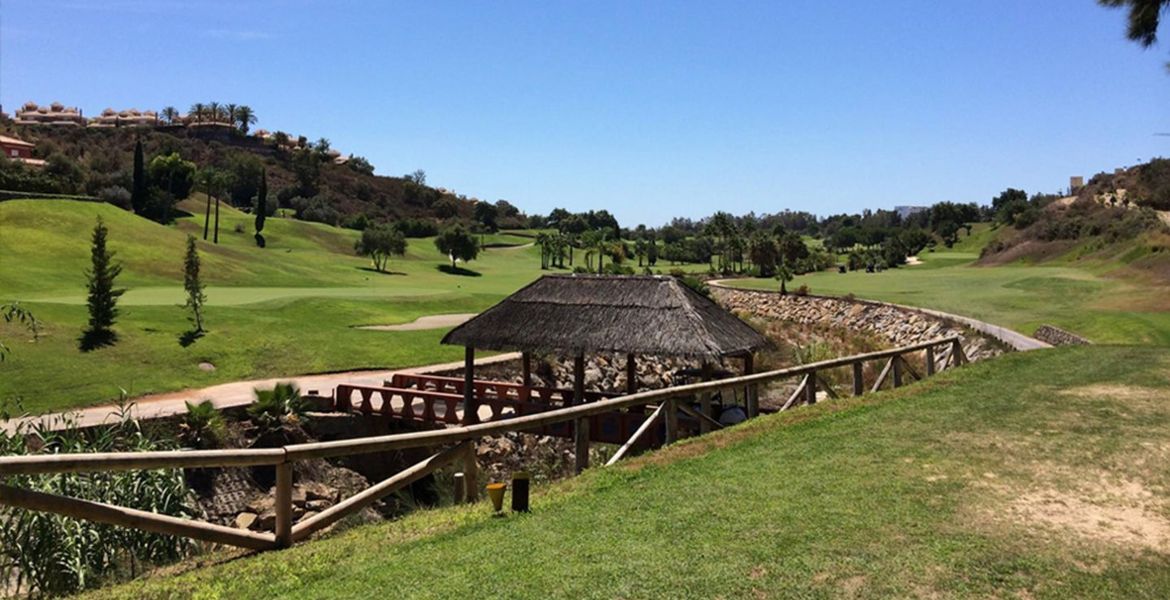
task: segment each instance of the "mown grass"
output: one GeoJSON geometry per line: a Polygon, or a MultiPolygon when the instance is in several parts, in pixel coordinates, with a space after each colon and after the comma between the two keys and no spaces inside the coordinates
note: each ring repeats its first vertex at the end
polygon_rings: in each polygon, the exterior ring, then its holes
{"type": "MultiPolygon", "coordinates": [[[[796,277],[789,285],[790,291],[806,284],[813,294],[846,295],[937,309],[980,319],[1030,334],[1041,324],[1050,324],[1071,330],[1099,343],[1114,343],[1170,345],[1170,306],[1166,300],[1170,288],[1163,283],[1107,275],[1109,268],[1115,269],[1120,265],[1095,262],[1080,264],[1069,261],[1040,264],[1017,263],[993,267],[976,266],[979,249],[996,233],[985,225],[977,227],[970,237],[965,236],[954,249],[941,248],[920,255],[923,264],[892,269],[879,273],[850,272],[846,274],[823,272],[796,277]]],[[[742,279],[730,283],[735,287],[776,290],[779,285],[772,279],[742,279]]]]}
{"type": "Polygon", "coordinates": [[[1017,354],[967,367],[901,390],[779,414],[670,448],[542,490],[530,515],[490,518],[487,506],[419,512],[398,522],[361,527],[292,549],[215,564],[175,576],[161,576],[91,594],[98,598],[362,598],[391,593],[398,597],[623,598],[1021,597],[1026,598],[1166,598],[1170,593],[1170,512],[1163,493],[1170,481],[1170,454],[1164,441],[1170,430],[1170,352],[1159,348],[1091,347],[1017,354]]]}
{"type": "Polygon", "coordinates": [[[181,207],[196,214],[164,228],[109,205],[53,200],[0,202],[0,302],[20,301],[43,322],[42,335],[35,344],[20,326],[0,324],[0,334],[13,351],[0,368],[0,400],[19,398],[26,409],[38,413],[117,399],[121,388],[134,395],[203,386],[232,380],[362,368],[389,368],[455,360],[461,353],[437,343],[445,331],[384,332],[355,329],[359,325],[403,323],[428,314],[480,311],[540,275],[538,252],[531,248],[492,248],[465,266],[481,276],[473,277],[443,273],[438,267],[447,263],[429,239],[411,239],[406,257],[390,261],[390,273],[374,272],[368,260],[353,254],[358,232],[286,219],[269,219],[265,229],[268,248],[257,249],[251,236],[252,216],[221,205],[220,245],[199,241],[208,301],[206,313],[207,334],[187,347],[178,342],[189,328],[181,283],[185,235],[202,236],[202,215],[199,200],[186,201],[181,207]],[[122,298],[118,344],[89,353],[78,350],[77,338],[86,323],[84,273],[89,261],[89,234],[99,214],[110,228],[110,245],[125,268],[117,283],[129,289],[122,298]],[[203,361],[216,366],[211,373],[198,368],[203,361]]]}

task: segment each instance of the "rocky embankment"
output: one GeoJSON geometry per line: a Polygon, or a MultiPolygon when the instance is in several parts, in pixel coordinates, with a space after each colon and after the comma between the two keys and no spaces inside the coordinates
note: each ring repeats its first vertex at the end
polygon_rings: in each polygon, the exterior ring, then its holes
{"type": "Polygon", "coordinates": [[[1041,325],[1035,332],[1033,337],[1054,346],[1071,345],[1086,345],[1091,343],[1088,339],[1068,331],[1049,325],[1041,325]]]}
{"type": "Polygon", "coordinates": [[[816,296],[782,295],[774,293],[711,287],[712,294],[721,305],[742,316],[767,319],[776,319],[808,325],[816,324],[870,333],[888,341],[891,347],[904,346],[939,338],[959,335],[963,340],[963,346],[969,360],[975,361],[1003,354],[1006,349],[1002,343],[954,322],[909,309],[884,304],[839,298],[816,296]]]}

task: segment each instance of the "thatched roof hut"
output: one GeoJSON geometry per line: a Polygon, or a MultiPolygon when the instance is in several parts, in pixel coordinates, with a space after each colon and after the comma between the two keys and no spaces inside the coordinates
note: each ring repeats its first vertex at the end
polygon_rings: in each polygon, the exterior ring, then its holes
{"type": "Polygon", "coordinates": [[[604,352],[668,356],[688,356],[707,359],[746,355],[768,344],[766,338],[740,319],[672,277],[546,275],[448,333],[441,343],[474,348],[574,355],[604,352]]]}
{"type": "MultiPolygon", "coordinates": [[[[574,355],[572,404],[585,402],[585,355],[600,352],[626,353],[626,394],[637,393],[636,355],[687,356],[709,361],[731,356],[743,358],[745,374],[752,371],[753,351],[768,345],[767,339],[744,322],[674,278],[650,276],[595,276],[547,275],[535,281],[447,334],[441,343],[465,346],[463,381],[463,424],[476,423],[479,413],[474,360],[475,348],[522,351],[523,388],[531,388],[531,353],[550,353],[574,355]]],[[[590,417],[574,421],[575,457],[578,473],[589,465],[590,417]]],[[[676,414],[674,407],[664,413],[668,440],[676,414]]],[[[710,396],[702,396],[699,410],[710,413],[710,396]]],[[[754,408],[747,408],[748,417],[754,416],[754,408]]]]}

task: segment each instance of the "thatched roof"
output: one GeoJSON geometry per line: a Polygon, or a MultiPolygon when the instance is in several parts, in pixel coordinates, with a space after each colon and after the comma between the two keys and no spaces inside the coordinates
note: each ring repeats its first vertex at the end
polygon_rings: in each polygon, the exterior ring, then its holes
{"type": "Polygon", "coordinates": [[[579,353],[611,352],[712,358],[743,354],[768,345],[767,339],[740,319],[672,277],[547,275],[520,290],[447,334],[441,343],[493,350],[514,350],[571,355],[579,353]]]}

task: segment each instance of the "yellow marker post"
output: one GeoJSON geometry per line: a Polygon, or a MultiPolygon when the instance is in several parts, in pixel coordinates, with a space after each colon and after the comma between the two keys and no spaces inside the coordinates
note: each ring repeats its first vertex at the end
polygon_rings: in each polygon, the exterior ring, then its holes
{"type": "Polygon", "coordinates": [[[487,491],[495,512],[498,514],[502,512],[504,496],[507,485],[506,483],[491,483],[487,485],[487,491]]]}

